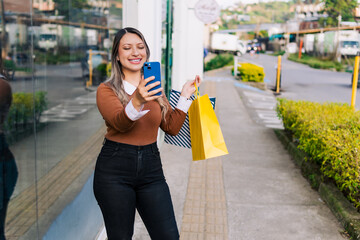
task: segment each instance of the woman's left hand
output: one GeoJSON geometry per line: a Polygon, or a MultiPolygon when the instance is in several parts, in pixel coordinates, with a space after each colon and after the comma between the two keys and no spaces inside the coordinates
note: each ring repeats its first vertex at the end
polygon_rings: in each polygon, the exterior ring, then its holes
{"type": "Polygon", "coordinates": [[[201,79],[197,74],[194,80],[190,80],[185,83],[183,87],[181,92],[181,96],[186,97],[188,100],[191,96],[191,95],[195,93],[196,87],[199,87],[201,83],[201,79]],[[196,86],[195,88],[195,84],[196,82],[196,86]]]}

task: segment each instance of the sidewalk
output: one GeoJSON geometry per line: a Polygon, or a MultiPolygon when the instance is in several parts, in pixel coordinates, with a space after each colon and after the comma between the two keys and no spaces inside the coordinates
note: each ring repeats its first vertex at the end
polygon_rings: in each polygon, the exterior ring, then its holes
{"type": "MultiPolygon", "coordinates": [[[[343,229],[329,209],[320,198],[319,194],[311,188],[291,159],[289,155],[275,135],[273,130],[255,119],[251,110],[247,109],[249,101],[246,97],[252,92],[251,88],[243,88],[236,85],[229,71],[225,69],[206,73],[201,90],[211,96],[216,96],[216,111],[230,155],[198,162],[191,162],[191,151],[165,144],[161,148],[161,152],[165,175],[171,191],[178,224],[181,231],[181,239],[228,239],[232,240],[289,239],[324,239],[328,240],[345,239],[342,235],[343,229]]],[[[137,220],[134,239],[149,239],[141,222],[137,220]]],[[[255,90],[256,95],[268,100],[271,95],[267,92],[255,90]]]]}

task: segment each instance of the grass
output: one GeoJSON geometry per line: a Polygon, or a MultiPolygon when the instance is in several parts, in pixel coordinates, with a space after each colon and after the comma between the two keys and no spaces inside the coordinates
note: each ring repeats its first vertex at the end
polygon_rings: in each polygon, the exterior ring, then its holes
{"type": "Polygon", "coordinates": [[[207,71],[224,67],[224,66],[228,66],[233,65],[234,60],[234,56],[231,54],[224,53],[226,54],[221,54],[217,55],[212,59],[205,64],[205,71],[207,71]]]}
{"type": "Polygon", "coordinates": [[[305,64],[317,69],[334,69],[337,71],[341,71],[346,68],[342,63],[340,63],[333,61],[325,59],[322,59],[304,54],[303,53],[301,59],[298,58],[298,54],[297,53],[295,54],[290,54],[288,58],[289,60],[305,64]]]}
{"type": "Polygon", "coordinates": [[[284,50],[280,51],[274,52],[268,55],[274,56],[278,56],[281,55],[281,56],[285,54],[285,51],[284,50]]]}

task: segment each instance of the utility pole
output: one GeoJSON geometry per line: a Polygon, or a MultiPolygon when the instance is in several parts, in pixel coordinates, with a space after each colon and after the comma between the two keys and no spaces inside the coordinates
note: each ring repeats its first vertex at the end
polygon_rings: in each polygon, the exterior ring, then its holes
{"type": "Polygon", "coordinates": [[[341,20],[342,18],[340,14],[339,14],[338,18],[338,22],[337,37],[336,52],[336,60],[339,62],[341,62],[341,58],[340,45],[340,26],[341,20]]]}
{"type": "Polygon", "coordinates": [[[2,27],[0,43],[0,53],[2,58],[5,57],[5,42],[6,38],[5,21],[5,15],[4,0],[1,0],[1,25],[2,27]]]}

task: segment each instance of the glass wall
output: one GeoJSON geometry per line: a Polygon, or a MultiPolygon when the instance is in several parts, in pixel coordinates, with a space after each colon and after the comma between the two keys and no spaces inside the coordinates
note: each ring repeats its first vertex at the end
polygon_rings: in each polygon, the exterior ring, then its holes
{"type": "Polygon", "coordinates": [[[92,187],[90,182],[98,153],[106,130],[103,120],[96,107],[95,96],[96,86],[106,78],[109,71],[109,61],[113,36],[122,26],[122,0],[1,0],[0,34],[2,63],[12,90],[13,101],[3,127],[3,131],[10,150],[14,156],[18,171],[17,181],[8,206],[5,227],[6,239],[52,239],[57,234],[59,239],[67,239],[64,234],[72,231],[66,225],[64,233],[56,229],[52,234],[48,232],[56,226],[67,223],[79,229],[84,225],[91,226],[88,216],[81,216],[90,210],[86,208],[87,202],[94,204],[93,195],[81,202],[84,212],[79,211],[79,207],[74,206],[75,211],[67,209],[82,193],[92,187]],[[59,217],[64,218],[60,222],[59,217]]]}

